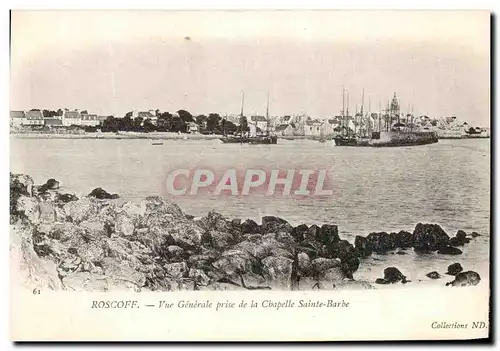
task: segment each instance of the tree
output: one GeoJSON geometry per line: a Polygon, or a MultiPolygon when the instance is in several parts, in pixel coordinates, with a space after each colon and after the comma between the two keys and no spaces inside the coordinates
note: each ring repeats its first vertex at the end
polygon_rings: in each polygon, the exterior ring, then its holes
{"type": "Polygon", "coordinates": [[[63,116],[63,111],[60,107],[57,111],[57,116],[63,116]]]}
{"type": "Polygon", "coordinates": [[[108,116],[103,122],[102,127],[102,131],[105,132],[118,132],[119,128],[118,127],[118,123],[117,119],[112,116],[108,116]]]}
{"type": "Polygon", "coordinates": [[[126,113],[125,116],[126,117],[130,117],[131,118],[133,114],[133,113],[134,112],[130,111],[126,113]]]}
{"type": "Polygon", "coordinates": [[[246,117],[244,115],[242,118],[241,116],[240,124],[238,128],[238,132],[243,133],[248,132],[250,129],[248,125],[248,122],[246,117]]]}
{"type": "Polygon", "coordinates": [[[119,120],[120,127],[118,128],[123,131],[134,131],[135,129],[134,121],[131,117],[127,116],[124,117],[119,120]]]}
{"type": "Polygon", "coordinates": [[[207,119],[207,116],[203,115],[198,115],[196,118],[196,123],[201,126],[207,119]]]}
{"type": "Polygon", "coordinates": [[[134,127],[134,131],[140,131],[142,130],[142,126],[143,118],[141,117],[135,117],[133,121],[134,127]]]}
{"type": "Polygon", "coordinates": [[[88,115],[88,111],[87,110],[83,110],[79,113],[83,114],[88,115]]]}
{"type": "Polygon", "coordinates": [[[166,131],[172,131],[173,117],[169,112],[163,112],[158,116],[157,125],[157,130],[165,132],[166,131]]]}
{"type": "Polygon", "coordinates": [[[210,113],[206,121],[207,123],[206,129],[208,132],[215,133],[220,131],[220,124],[221,117],[216,113],[210,113]]]}
{"type": "Polygon", "coordinates": [[[178,110],[177,112],[180,118],[186,123],[190,122],[194,122],[193,116],[188,111],[184,110],[180,109],[182,110],[178,110]]]}
{"type": "Polygon", "coordinates": [[[153,124],[151,119],[149,118],[148,118],[144,120],[143,125],[143,130],[146,132],[150,132],[155,130],[156,128],[157,127],[153,124]]]}

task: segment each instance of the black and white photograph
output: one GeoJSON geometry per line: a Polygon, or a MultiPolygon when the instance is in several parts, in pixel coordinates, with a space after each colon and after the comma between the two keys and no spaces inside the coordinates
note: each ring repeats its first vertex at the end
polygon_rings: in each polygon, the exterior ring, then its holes
{"type": "MultiPolygon", "coordinates": [[[[490,280],[491,220],[490,28],[490,11],[256,11],[12,10],[11,14],[10,67],[10,251],[11,289],[24,290],[40,301],[48,294],[132,294],[138,299],[154,291],[160,300],[169,300],[169,294],[182,293],[185,298],[173,304],[179,308],[209,308],[197,294],[210,291],[224,301],[226,294],[251,291],[259,296],[281,293],[297,296],[297,301],[283,302],[263,298],[258,308],[320,307],[310,296],[327,293],[333,300],[354,292],[369,296],[379,291],[398,295],[431,291],[443,297],[454,292],[472,294],[488,305],[490,280]]],[[[467,328],[462,320],[436,320],[431,328],[467,328]]],[[[154,300],[149,307],[163,307],[154,300]]]]}

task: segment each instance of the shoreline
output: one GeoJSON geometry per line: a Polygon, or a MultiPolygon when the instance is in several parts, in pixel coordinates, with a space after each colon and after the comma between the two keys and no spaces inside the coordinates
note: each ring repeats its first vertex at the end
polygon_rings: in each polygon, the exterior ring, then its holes
{"type": "MultiPolygon", "coordinates": [[[[417,224],[412,233],[402,230],[398,233],[374,232],[366,236],[356,236],[353,243],[339,237],[338,226],[332,224],[292,225],[284,219],[273,216],[264,216],[260,224],[250,219],[230,219],[212,210],[199,219],[187,214],[174,202],[157,197],[147,197],[138,205],[117,200],[119,196],[98,188],[85,197],[59,193],[59,181],[52,179],[37,187],[29,176],[11,174],[11,249],[22,262],[11,262],[16,265],[20,263],[37,273],[34,284],[57,290],[107,291],[124,289],[137,291],[218,290],[289,290],[374,289],[429,283],[433,281],[443,286],[464,286],[477,285],[481,280],[479,274],[456,263],[448,267],[449,281],[442,269],[409,279],[396,267],[402,263],[398,257],[414,252],[418,255],[433,253],[445,257],[449,255],[459,258],[466,246],[482,235],[474,232],[467,234],[461,230],[452,238],[437,224],[417,224]],[[383,276],[373,280],[356,280],[356,273],[365,260],[378,255],[394,254],[393,265],[384,269],[383,276]]],[[[482,277],[483,285],[490,277],[482,277]]]]}

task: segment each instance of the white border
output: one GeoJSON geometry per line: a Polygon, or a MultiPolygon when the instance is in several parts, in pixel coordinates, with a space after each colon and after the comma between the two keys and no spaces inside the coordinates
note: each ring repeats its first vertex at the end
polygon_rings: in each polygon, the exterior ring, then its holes
{"type": "MultiPolygon", "coordinates": [[[[9,168],[9,136],[8,127],[9,87],[9,60],[8,56],[9,38],[9,16],[8,9],[159,9],[297,9],[327,9],[331,8],[348,9],[489,9],[498,16],[499,12],[499,2],[494,0],[454,1],[432,0],[408,1],[372,1],[368,0],[330,1],[311,0],[305,1],[249,0],[236,2],[230,1],[213,0],[209,2],[190,0],[165,2],[148,0],[136,1],[118,1],[114,2],[101,0],[71,1],[49,1],[21,0],[17,1],[3,0],[1,16],[2,21],[1,32],[2,47],[1,64],[1,83],[4,117],[0,124],[1,161],[5,169],[9,168]]],[[[2,247],[5,251],[2,257],[4,261],[0,269],[3,285],[2,294],[5,308],[9,303],[8,289],[9,273],[8,269],[9,265],[7,248],[9,247],[8,230],[4,230],[1,236],[4,241],[2,247]]],[[[8,338],[8,313],[4,313],[0,320],[2,333],[2,349],[14,349],[8,338]]],[[[0,197],[5,221],[8,220],[7,202],[8,192],[6,185],[8,175],[4,170],[4,185],[0,187],[0,197]]],[[[496,122],[494,130],[495,136],[500,128],[496,122]]],[[[497,90],[493,99],[498,100],[498,91],[497,90]]],[[[497,254],[499,252],[497,236],[496,243],[497,254]]],[[[494,116],[498,115],[498,109],[494,112],[494,116]]],[[[498,36],[494,42],[498,44],[498,36]]],[[[3,228],[7,229],[7,222],[3,228]]],[[[497,210],[494,214],[498,216],[497,210]]],[[[7,307],[3,310],[7,312],[7,307]]]]}

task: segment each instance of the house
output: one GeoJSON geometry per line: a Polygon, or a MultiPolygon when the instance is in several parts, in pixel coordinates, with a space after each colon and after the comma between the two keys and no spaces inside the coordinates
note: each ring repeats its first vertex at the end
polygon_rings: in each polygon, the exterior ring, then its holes
{"type": "Polygon", "coordinates": [[[98,123],[101,124],[109,117],[107,116],[97,116],[98,123]]]}
{"type": "Polygon", "coordinates": [[[37,126],[43,126],[44,124],[44,120],[42,112],[40,110],[34,109],[36,110],[31,110],[26,113],[26,120],[24,124],[26,125],[37,126]]]}
{"type": "Polygon", "coordinates": [[[318,120],[307,120],[304,126],[305,137],[306,136],[311,136],[316,137],[321,136],[323,135],[322,130],[323,130],[322,126],[323,122],[318,120]]]}
{"type": "Polygon", "coordinates": [[[295,130],[293,124],[289,124],[283,123],[285,124],[281,124],[275,127],[275,134],[279,136],[294,136],[295,130]]]}
{"type": "Polygon", "coordinates": [[[82,114],[81,117],[81,125],[84,126],[90,126],[94,127],[100,124],[97,116],[96,114],[82,114]]]}
{"type": "Polygon", "coordinates": [[[24,124],[26,124],[26,115],[24,111],[10,111],[10,125],[13,126],[20,126],[24,124]]]}
{"type": "Polygon", "coordinates": [[[61,119],[57,118],[53,117],[55,118],[45,118],[44,121],[44,125],[50,127],[48,128],[53,128],[62,127],[63,125],[63,123],[61,119]]]}
{"type": "Polygon", "coordinates": [[[82,121],[80,112],[76,111],[70,111],[66,110],[63,115],[62,122],[63,122],[63,126],[67,126],[76,125],[80,126],[82,121]]]}
{"type": "Polygon", "coordinates": [[[188,123],[187,124],[187,132],[190,133],[197,133],[199,132],[199,128],[197,124],[194,122],[190,122],[188,123]]]}
{"type": "Polygon", "coordinates": [[[158,117],[154,114],[152,113],[155,111],[132,111],[132,115],[131,118],[134,118],[141,117],[143,120],[150,119],[152,123],[156,125],[157,123],[158,117]]]}
{"type": "Polygon", "coordinates": [[[337,133],[339,129],[340,123],[336,118],[328,118],[322,125],[322,131],[323,135],[327,136],[336,134],[337,133]]]}
{"type": "Polygon", "coordinates": [[[251,116],[250,120],[248,123],[256,126],[257,130],[266,131],[268,123],[268,122],[265,116],[261,116],[255,115],[257,116],[251,116]]]}

